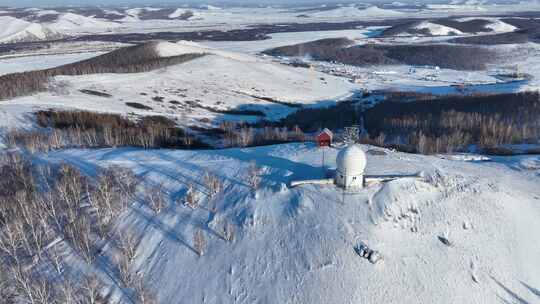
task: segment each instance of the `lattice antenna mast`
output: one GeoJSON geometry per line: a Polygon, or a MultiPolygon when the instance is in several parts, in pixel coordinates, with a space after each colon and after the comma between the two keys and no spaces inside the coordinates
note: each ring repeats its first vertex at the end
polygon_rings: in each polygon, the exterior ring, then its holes
{"type": "Polygon", "coordinates": [[[359,140],[360,136],[360,126],[358,125],[354,125],[349,127],[345,127],[343,138],[343,142],[348,145],[356,143],[359,140]]]}

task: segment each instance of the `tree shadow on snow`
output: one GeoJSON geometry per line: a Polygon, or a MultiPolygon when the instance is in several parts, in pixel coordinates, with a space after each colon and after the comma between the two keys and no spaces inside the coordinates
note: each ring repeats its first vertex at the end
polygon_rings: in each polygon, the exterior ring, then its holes
{"type": "MultiPolygon", "coordinates": [[[[501,302],[507,304],[534,304],[528,301],[520,295],[503,284],[502,282],[498,281],[495,277],[491,276],[491,278],[497,285],[503,289],[507,297],[503,297],[497,293],[497,296],[501,302]],[[510,300],[507,299],[509,296],[510,300]]],[[[540,290],[534,288],[524,282],[520,281],[520,282],[528,291],[536,296],[540,301],[540,290]]]]}
{"type": "Polygon", "coordinates": [[[539,298],[540,301],[540,290],[535,288],[534,288],[526,283],[522,281],[519,282],[532,293],[539,298]]]}
{"type": "Polygon", "coordinates": [[[226,157],[236,159],[246,163],[253,161],[259,166],[265,166],[273,169],[277,169],[280,171],[264,176],[264,179],[280,183],[288,183],[293,180],[324,178],[325,176],[325,171],[318,167],[303,163],[295,162],[285,158],[276,157],[268,154],[268,151],[264,150],[253,150],[249,153],[240,149],[229,149],[225,150],[218,150],[212,151],[212,153],[226,157]],[[285,172],[292,172],[292,174],[287,176],[282,175],[285,172]]]}
{"type": "Polygon", "coordinates": [[[144,219],[148,224],[156,229],[160,232],[166,237],[170,240],[175,242],[186,247],[194,253],[197,254],[197,252],[187,241],[180,237],[178,232],[168,226],[154,216],[148,214],[143,210],[134,206],[131,208],[135,214],[139,216],[139,218],[144,219]]]}

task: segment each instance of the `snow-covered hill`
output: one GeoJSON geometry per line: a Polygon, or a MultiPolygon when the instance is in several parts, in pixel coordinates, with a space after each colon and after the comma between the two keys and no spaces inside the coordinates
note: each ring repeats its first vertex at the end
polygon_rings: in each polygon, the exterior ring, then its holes
{"type": "Polygon", "coordinates": [[[26,42],[31,41],[54,39],[61,37],[60,33],[50,27],[35,23],[28,22],[17,18],[6,16],[0,16],[0,43],[26,42]]]}
{"type": "Polygon", "coordinates": [[[498,33],[511,32],[516,30],[518,29],[514,26],[510,24],[504,22],[497,18],[493,17],[489,18],[490,17],[470,17],[466,18],[462,18],[456,20],[458,21],[463,22],[466,22],[472,20],[484,20],[488,22],[485,26],[486,29],[490,29],[493,33],[498,33]]]}
{"type": "Polygon", "coordinates": [[[463,34],[462,32],[454,28],[426,21],[420,23],[413,27],[413,29],[421,31],[425,31],[428,35],[435,36],[440,36],[459,35],[463,34]]]}
{"type": "Polygon", "coordinates": [[[204,53],[206,56],[178,65],[150,72],[130,74],[99,74],[79,76],[56,76],[56,83],[53,87],[61,87],[62,89],[15,99],[9,102],[27,108],[29,112],[35,107],[62,107],[83,109],[102,112],[127,113],[133,112],[141,115],[162,114],[178,118],[181,123],[187,125],[215,125],[224,120],[243,121],[252,121],[263,118],[258,116],[226,114],[229,110],[252,111],[261,111],[266,119],[277,119],[285,116],[298,109],[278,102],[286,102],[311,106],[328,105],[338,99],[349,96],[358,87],[345,79],[304,68],[295,68],[250,55],[207,48],[191,42],[182,42],[176,43],[162,42],[156,44],[157,51],[162,57],[167,57],[190,53],[204,53]],[[81,93],[85,88],[111,94],[112,98],[104,98],[81,93]],[[125,102],[135,102],[150,108],[141,110],[128,106],[125,102]]]}
{"type": "Polygon", "coordinates": [[[102,32],[120,27],[119,23],[103,20],[98,19],[93,17],[88,17],[77,14],[71,13],[65,13],[58,16],[58,18],[54,21],[49,23],[45,23],[48,27],[58,32],[66,33],[68,34],[102,32]]]}
{"type": "MultiPolygon", "coordinates": [[[[132,168],[147,185],[162,185],[171,201],[157,216],[144,203],[135,202],[130,210],[119,219],[119,228],[136,236],[138,247],[130,270],[141,275],[162,303],[420,303],[536,303],[540,301],[540,258],[540,171],[518,166],[524,162],[540,161],[537,156],[499,158],[491,162],[470,162],[386,151],[377,155],[369,154],[367,174],[406,174],[425,171],[426,181],[399,180],[370,186],[356,193],[344,193],[332,185],[309,185],[290,189],[286,186],[291,180],[320,177],[322,151],[309,144],[292,144],[258,148],[205,151],[186,151],[119,149],[62,151],[41,156],[42,160],[72,164],[89,174],[94,174],[97,167],[118,166],[132,168]],[[385,261],[374,266],[356,254],[352,247],[361,240],[383,255],[385,261]],[[208,189],[201,182],[207,171],[223,180],[223,191],[212,199],[207,198],[208,189]],[[192,209],[181,203],[190,183],[200,196],[200,208],[192,209]],[[254,161],[259,168],[262,181],[258,191],[248,186],[248,169],[254,161]],[[199,228],[208,242],[203,256],[198,256],[193,249],[193,234],[199,228]],[[234,242],[226,241],[220,237],[224,223],[234,224],[234,242]],[[450,247],[440,241],[440,237],[447,238],[450,247]]],[[[126,298],[109,263],[96,264],[90,268],[105,282],[116,298],[126,298]]],[[[74,272],[89,269],[65,247],[65,254],[74,272]]],[[[333,167],[337,148],[326,149],[326,164],[333,167]]],[[[104,246],[101,256],[107,261],[112,244],[104,246]]]]}

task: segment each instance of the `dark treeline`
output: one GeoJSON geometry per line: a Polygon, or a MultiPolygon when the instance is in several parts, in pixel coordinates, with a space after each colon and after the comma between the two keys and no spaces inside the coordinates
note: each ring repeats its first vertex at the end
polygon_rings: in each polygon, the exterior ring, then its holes
{"type": "Polygon", "coordinates": [[[491,32],[493,30],[485,26],[491,23],[489,20],[481,19],[473,19],[465,21],[458,21],[454,19],[439,19],[432,21],[434,23],[454,28],[462,32],[471,33],[491,32]]]}
{"type": "Polygon", "coordinates": [[[536,43],[540,42],[540,26],[536,27],[522,29],[512,32],[503,33],[497,34],[466,37],[461,37],[450,40],[450,42],[467,44],[484,45],[516,44],[531,42],[535,42],[536,43]]]}
{"type": "Polygon", "coordinates": [[[42,70],[9,74],[0,76],[0,82],[2,86],[0,89],[0,100],[18,97],[46,90],[49,84],[50,77],[61,75],[80,75],[100,73],[133,73],[149,71],[172,65],[179,64],[202,56],[205,54],[188,54],[164,58],[159,56],[155,47],[156,42],[138,45],[124,48],[86,60],[53,68],[42,70]]]}
{"type": "Polygon", "coordinates": [[[481,47],[441,44],[417,45],[372,45],[350,46],[353,42],[345,38],[330,38],[294,45],[280,47],[264,51],[265,54],[276,56],[299,57],[308,57],[321,61],[338,62],[346,64],[359,66],[370,65],[404,64],[413,65],[428,65],[461,70],[479,70],[484,69],[485,65],[496,58],[496,52],[481,47]]]}
{"type": "Polygon", "coordinates": [[[538,143],[540,136],[540,107],[539,92],[526,92],[511,94],[437,97],[423,94],[393,94],[388,96],[386,100],[365,111],[360,103],[352,101],[345,101],[329,108],[304,108],[295,112],[278,122],[264,121],[251,126],[255,128],[272,127],[296,128],[312,134],[326,127],[336,131],[352,125],[364,125],[365,132],[361,142],[395,148],[406,152],[430,154],[457,151],[465,151],[472,145],[476,145],[479,149],[489,153],[500,153],[500,146],[506,144],[538,143]]]}
{"type": "MultiPolygon", "coordinates": [[[[362,111],[361,107],[349,101],[345,101],[336,104],[335,106],[324,108],[304,108],[292,113],[277,123],[277,125],[292,128],[297,126],[306,132],[315,132],[324,128],[327,128],[337,130],[349,125],[359,124],[362,111]]],[[[267,121],[266,125],[271,125],[273,124],[267,121]]]]}
{"type": "Polygon", "coordinates": [[[487,148],[505,144],[537,143],[540,138],[540,96],[538,92],[521,93],[481,96],[456,96],[446,97],[434,100],[422,100],[411,102],[387,101],[379,104],[364,113],[365,126],[372,138],[380,144],[393,144],[406,146],[411,150],[421,153],[430,153],[449,152],[466,149],[474,143],[482,148],[487,148]]]}
{"type": "MultiPolygon", "coordinates": [[[[462,32],[469,33],[474,33],[489,32],[493,30],[486,27],[491,21],[480,19],[474,19],[466,21],[458,21],[454,19],[446,18],[440,18],[442,19],[429,20],[429,22],[446,26],[456,29],[462,32]]],[[[395,25],[384,30],[381,35],[385,37],[390,37],[398,35],[403,33],[414,34],[422,34],[428,36],[432,35],[427,31],[415,29],[417,25],[425,20],[418,20],[416,21],[406,22],[399,24],[395,25]]]]}
{"type": "Polygon", "coordinates": [[[302,142],[310,139],[298,125],[288,126],[265,125],[259,124],[258,126],[250,125],[243,123],[227,122],[223,122],[218,129],[213,131],[213,134],[216,134],[223,139],[222,147],[244,147],[259,146],[295,142],[302,142]]]}
{"type": "Polygon", "coordinates": [[[208,148],[208,145],[201,142],[188,132],[176,126],[175,122],[165,117],[157,116],[146,116],[135,122],[116,114],[107,114],[79,111],[40,111],[36,113],[38,125],[42,128],[32,131],[16,130],[7,132],[6,138],[9,145],[15,147],[19,147],[31,152],[52,150],[66,148],[95,148],[129,146],[147,148],[208,148]]]}

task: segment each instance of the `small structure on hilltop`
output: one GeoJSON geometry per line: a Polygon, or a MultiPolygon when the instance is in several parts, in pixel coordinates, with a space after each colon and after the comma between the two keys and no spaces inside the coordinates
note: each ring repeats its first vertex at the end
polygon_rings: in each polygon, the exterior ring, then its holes
{"type": "Polygon", "coordinates": [[[376,183],[386,182],[397,179],[405,179],[423,180],[424,178],[423,173],[390,175],[365,175],[365,170],[367,163],[366,155],[359,144],[351,144],[339,152],[336,159],[336,163],[337,167],[332,178],[314,179],[291,181],[290,186],[294,187],[307,184],[318,184],[320,185],[333,184],[345,190],[358,190],[364,188],[365,185],[376,183]]]}
{"type": "Polygon", "coordinates": [[[329,129],[325,128],[316,136],[316,142],[319,147],[327,147],[331,146],[333,139],[333,133],[329,129]]]}
{"type": "Polygon", "coordinates": [[[366,155],[359,145],[353,144],[340,151],[337,156],[336,161],[337,166],[335,176],[335,183],[336,185],[345,189],[354,188],[363,188],[364,184],[364,173],[367,163],[366,155]]]}

